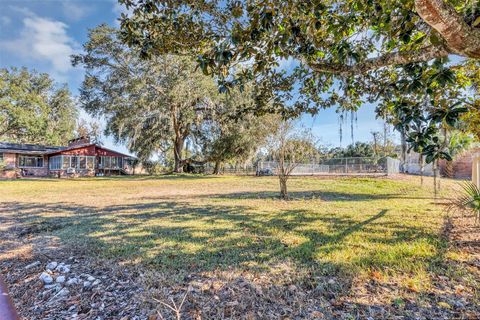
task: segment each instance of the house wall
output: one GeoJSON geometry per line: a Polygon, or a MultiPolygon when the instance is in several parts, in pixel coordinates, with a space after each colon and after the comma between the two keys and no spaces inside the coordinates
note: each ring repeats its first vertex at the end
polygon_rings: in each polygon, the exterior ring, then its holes
{"type": "Polygon", "coordinates": [[[48,175],[48,158],[45,156],[43,156],[43,167],[38,168],[24,167],[19,167],[19,158],[22,154],[10,153],[3,153],[3,157],[6,164],[6,170],[0,172],[0,178],[9,178],[7,179],[15,178],[22,171],[27,176],[32,176],[36,177],[36,176],[40,177],[48,175]]]}
{"type": "Polygon", "coordinates": [[[68,177],[93,176],[91,177],[95,176],[95,171],[93,170],[81,170],[77,172],[73,175],[68,173],[67,170],[61,169],[63,170],[49,170],[49,175],[53,177],[68,177]]]}
{"type": "Polygon", "coordinates": [[[454,161],[449,165],[447,165],[447,161],[440,161],[440,168],[443,175],[458,179],[472,179],[472,168],[474,155],[480,153],[480,148],[476,148],[467,151],[455,157],[454,161]],[[448,166],[451,166],[450,169],[448,166]]]}
{"type": "MultiPolygon", "coordinates": [[[[67,173],[67,170],[49,170],[49,158],[53,156],[60,155],[91,156],[96,156],[96,161],[95,165],[98,172],[97,162],[100,156],[125,157],[123,154],[96,146],[97,145],[88,145],[86,146],[77,148],[70,150],[61,151],[53,153],[47,156],[43,156],[43,167],[39,168],[25,167],[19,167],[19,159],[21,154],[13,153],[3,153],[8,170],[0,171],[0,178],[14,178],[22,172],[24,176],[31,176],[40,177],[45,176],[70,177],[73,175],[67,173]]],[[[75,173],[74,176],[95,176],[96,170],[86,169],[75,173]]],[[[142,168],[138,168],[135,173],[142,172],[142,168]]]]}
{"type": "Polygon", "coordinates": [[[47,156],[43,156],[43,167],[38,168],[26,167],[20,167],[19,164],[19,159],[21,155],[22,154],[16,154],[16,166],[20,169],[24,171],[24,175],[28,177],[28,176],[39,177],[43,177],[48,176],[48,158],[47,156]]]}
{"type": "Polygon", "coordinates": [[[123,154],[108,150],[98,147],[96,147],[96,155],[99,156],[108,156],[121,157],[125,157],[125,155],[123,154]]]}
{"type": "MultiPolygon", "coordinates": [[[[99,171],[98,164],[98,160],[100,156],[124,157],[125,155],[93,145],[88,145],[88,146],[62,151],[51,155],[51,156],[62,155],[88,156],[96,156],[95,170],[83,170],[77,171],[73,176],[71,173],[67,173],[67,170],[49,170],[51,176],[56,176],[61,177],[84,176],[95,176],[95,173],[99,171]]],[[[115,173],[111,169],[108,174],[115,173]]]]}
{"type": "Polygon", "coordinates": [[[70,155],[77,155],[92,156],[96,155],[95,151],[95,147],[94,145],[90,145],[90,146],[83,147],[71,150],[68,150],[60,152],[57,154],[70,155]]]}
{"type": "Polygon", "coordinates": [[[10,179],[11,178],[15,178],[16,159],[16,155],[13,153],[3,153],[3,159],[5,163],[5,169],[4,171],[0,171],[0,178],[6,178],[10,179]]]}

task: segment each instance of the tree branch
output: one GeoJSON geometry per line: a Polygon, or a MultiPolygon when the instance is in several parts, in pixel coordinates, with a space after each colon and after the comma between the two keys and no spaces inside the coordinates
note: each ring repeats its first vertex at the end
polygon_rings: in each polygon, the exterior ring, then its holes
{"type": "Polygon", "coordinates": [[[378,57],[368,59],[363,62],[351,65],[336,63],[310,62],[304,62],[315,71],[320,72],[330,73],[347,76],[351,76],[357,74],[363,74],[369,71],[388,66],[405,64],[426,61],[447,56],[449,53],[447,49],[442,46],[435,46],[431,45],[415,51],[403,51],[388,53],[378,57]]]}
{"type": "Polygon", "coordinates": [[[416,11],[424,21],[439,33],[445,41],[450,51],[466,57],[476,59],[480,58],[480,30],[469,26],[464,19],[454,8],[443,0],[415,0],[416,11]]]}

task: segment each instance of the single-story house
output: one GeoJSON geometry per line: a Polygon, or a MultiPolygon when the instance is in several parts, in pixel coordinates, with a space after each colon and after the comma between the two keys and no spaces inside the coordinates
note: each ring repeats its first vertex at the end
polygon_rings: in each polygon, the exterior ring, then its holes
{"type": "Polygon", "coordinates": [[[0,143],[0,163],[2,163],[2,167],[0,171],[0,178],[13,178],[19,176],[38,176],[42,177],[49,176],[61,177],[76,176],[91,176],[133,174],[135,158],[131,156],[109,149],[95,143],[91,143],[89,137],[82,137],[69,141],[68,146],[62,147],[37,145],[33,144],[0,143]]]}

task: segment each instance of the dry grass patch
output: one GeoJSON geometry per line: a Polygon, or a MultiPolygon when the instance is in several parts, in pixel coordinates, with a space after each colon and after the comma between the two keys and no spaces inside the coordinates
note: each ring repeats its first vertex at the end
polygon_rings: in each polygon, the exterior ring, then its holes
{"type": "MultiPolygon", "coordinates": [[[[336,179],[292,178],[289,187],[292,200],[287,202],[278,199],[278,180],[272,177],[218,177],[180,176],[60,180],[0,181],[0,218],[28,231],[55,237],[63,246],[87,253],[97,258],[144,270],[143,284],[153,291],[147,291],[146,300],[151,295],[161,300],[171,295],[180,299],[189,287],[195,290],[186,301],[185,307],[193,318],[198,311],[216,318],[219,312],[207,297],[224,301],[230,317],[240,316],[248,303],[265,315],[286,314],[308,316],[317,312],[334,317],[334,308],[350,301],[359,310],[375,294],[384,297],[376,302],[383,308],[405,308],[404,298],[418,297],[431,291],[437,275],[449,272],[442,267],[448,242],[440,236],[444,220],[444,207],[433,202],[430,184],[421,189],[417,178],[388,179],[384,178],[352,178],[336,179]],[[270,298],[264,298],[262,307],[250,300],[261,293],[280,300],[289,308],[278,311],[267,303],[270,298]],[[320,304],[315,308],[315,301],[330,304],[328,308],[320,304]],[[243,301],[242,309],[231,301],[243,301]],[[380,292],[372,293],[372,288],[380,288],[380,292]],[[227,288],[236,294],[225,294],[227,288]],[[353,303],[351,296],[361,299],[353,303]]],[[[446,180],[443,184],[443,195],[449,195],[455,183],[446,180]]]]}

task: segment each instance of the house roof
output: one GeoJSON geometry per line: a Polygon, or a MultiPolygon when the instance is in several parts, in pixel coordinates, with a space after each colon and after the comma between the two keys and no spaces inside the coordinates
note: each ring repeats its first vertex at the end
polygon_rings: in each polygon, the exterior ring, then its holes
{"type": "Polygon", "coordinates": [[[95,146],[96,148],[106,150],[129,158],[136,159],[136,157],[132,156],[110,149],[104,147],[95,143],[85,143],[87,144],[73,145],[75,146],[66,147],[56,150],[52,150],[45,153],[46,155],[59,154],[63,152],[78,149],[84,148],[92,146],[95,146]]]}
{"type": "Polygon", "coordinates": [[[41,145],[33,144],[26,144],[8,143],[0,142],[0,153],[15,153],[19,154],[40,155],[50,155],[60,153],[66,151],[92,146],[96,146],[97,148],[113,152],[130,158],[135,159],[135,157],[124,154],[114,150],[109,149],[97,144],[93,143],[89,143],[71,146],[70,147],[50,146],[41,145]]]}
{"type": "Polygon", "coordinates": [[[27,154],[40,155],[44,154],[48,152],[58,151],[63,149],[66,147],[53,146],[49,146],[34,144],[26,144],[10,143],[0,142],[0,153],[12,153],[27,154]]]}

